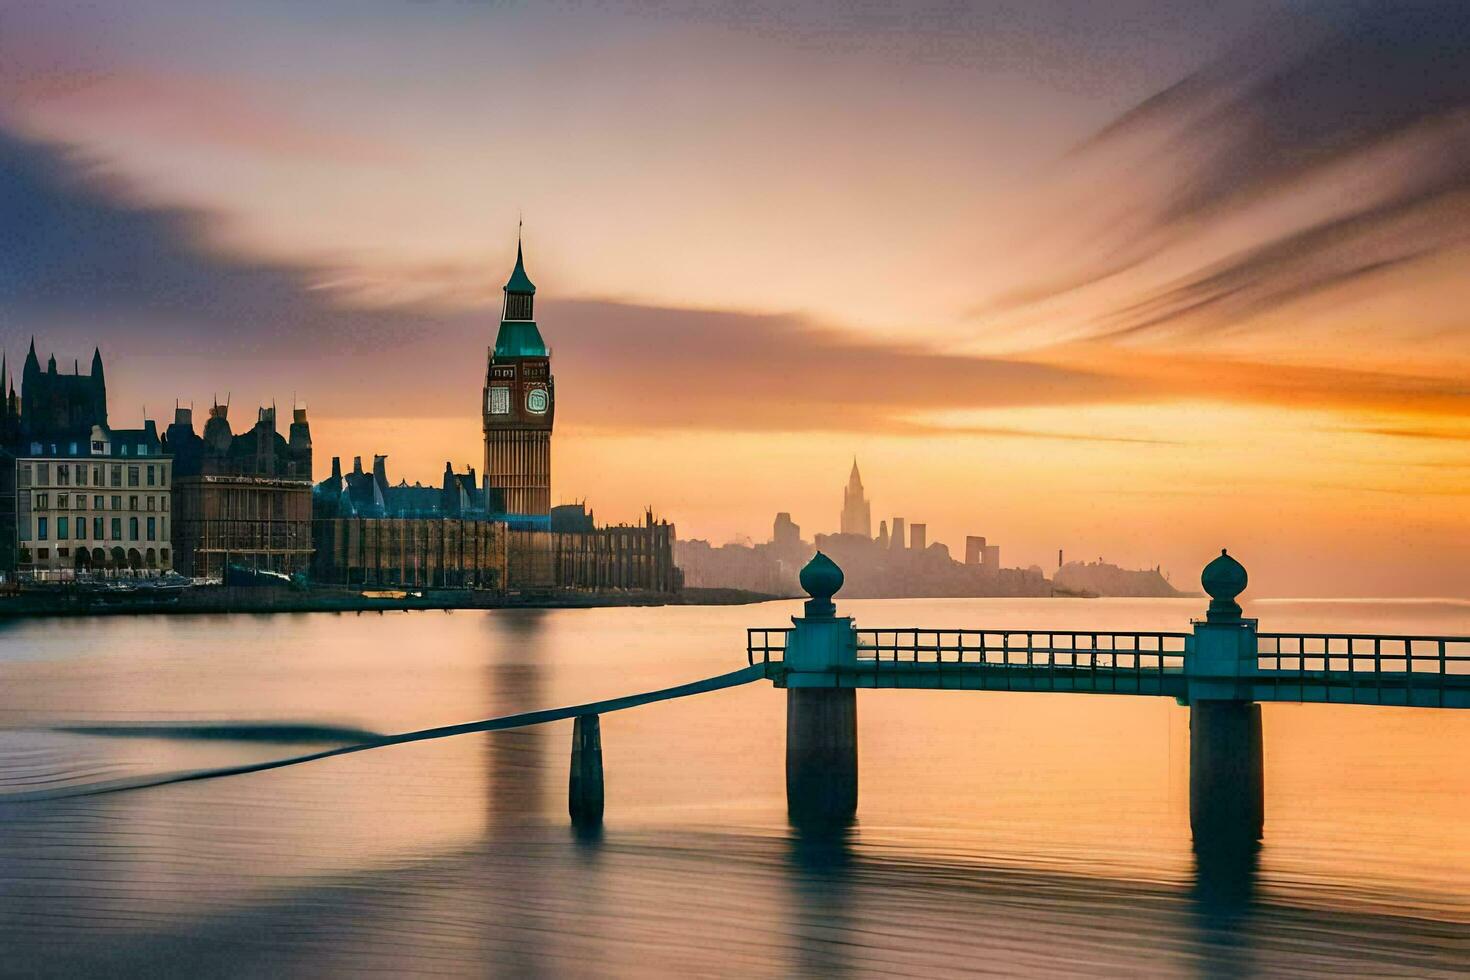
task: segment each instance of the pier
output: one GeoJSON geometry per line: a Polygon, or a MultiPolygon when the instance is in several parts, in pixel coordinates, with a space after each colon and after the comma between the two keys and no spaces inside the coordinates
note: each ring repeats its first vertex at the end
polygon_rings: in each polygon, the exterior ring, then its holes
{"type": "Polygon", "coordinates": [[[803,569],[800,582],[811,598],[790,627],[749,629],[747,660],[787,694],[787,787],[789,816],[797,826],[850,821],[858,807],[857,691],[907,689],[1010,691],[1169,697],[1190,708],[1190,817],[1196,840],[1243,845],[1262,838],[1265,819],[1261,702],[1385,705],[1437,709],[1470,708],[1470,637],[1261,632],[1257,620],[1245,618],[1236,600],[1249,583],[1246,569],[1224,551],[1205,567],[1201,580],[1211,602],[1189,632],[859,628],[851,617],[838,616],[833,598],[844,582],[840,568],[820,552],[803,569]]]}

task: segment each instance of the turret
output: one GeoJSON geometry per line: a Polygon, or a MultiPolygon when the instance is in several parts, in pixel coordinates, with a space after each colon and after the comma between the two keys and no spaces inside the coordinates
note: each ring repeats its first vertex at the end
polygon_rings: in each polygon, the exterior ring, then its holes
{"type": "Polygon", "coordinates": [[[107,425],[107,403],[106,388],[103,364],[100,352],[100,347],[95,347],[90,370],[90,375],[93,394],[93,417],[103,425],[107,425]]]}
{"type": "Polygon", "coordinates": [[[306,408],[293,408],[293,419],[290,426],[288,446],[292,475],[301,479],[312,479],[312,442],[306,408]]]}

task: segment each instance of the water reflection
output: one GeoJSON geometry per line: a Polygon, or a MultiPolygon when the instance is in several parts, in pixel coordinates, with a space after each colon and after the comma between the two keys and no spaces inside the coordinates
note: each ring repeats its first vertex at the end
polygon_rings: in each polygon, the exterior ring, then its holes
{"type": "Polygon", "coordinates": [[[854,938],[852,861],[853,830],[851,826],[837,826],[818,831],[808,827],[795,830],[789,840],[787,881],[790,893],[789,921],[794,952],[791,974],[804,976],[843,976],[851,972],[853,965],[850,952],[854,938]]]}
{"type": "MultiPolygon", "coordinates": [[[[1187,710],[1159,699],[899,691],[863,697],[861,820],[830,835],[788,830],[783,781],[784,696],[764,685],[606,716],[607,826],[599,838],[577,838],[566,816],[571,723],[406,746],[256,776],[28,808],[0,805],[0,972],[141,974],[176,973],[736,974],[951,973],[979,968],[1014,974],[1447,974],[1464,964],[1470,867],[1469,776],[1463,764],[1470,714],[1329,706],[1267,708],[1265,732],[1271,815],[1267,844],[1204,838],[1191,850],[1186,794],[1187,710]]],[[[143,720],[325,725],[393,732],[660,687],[720,672],[741,659],[744,626],[784,620],[787,607],[274,617],[267,621],[213,617],[39,623],[5,629],[0,654],[0,717],[13,725],[131,725],[143,720]]],[[[196,754],[274,752],[268,743],[0,732],[0,778],[47,778],[92,766],[197,765],[196,754]]],[[[853,603],[863,622],[1177,628],[1194,604],[1022,601],[853,603]]],[[[1414,623],[1386,618],[1374,628],[1410,632],[1414,623]]]]}

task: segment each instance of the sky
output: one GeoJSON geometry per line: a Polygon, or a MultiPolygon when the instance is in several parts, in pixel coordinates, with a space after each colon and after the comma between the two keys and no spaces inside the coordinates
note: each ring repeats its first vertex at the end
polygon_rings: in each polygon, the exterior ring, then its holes
{"type": "Polygon", "coordinates": [[[877,519],[902,516],[961,554],[966,533],[1001,544],[1004,564],[1055,566],[1057,555],[1163,569],[1185,588],[1222,545],[1247,564],[1256,595],[1470,596],[1470,74],[1470,9],[1459,3],[1255,2],[730,3],[256,2],[0,2],[0,342],[15,364],[32,336],[63,365],[103,347],[114,425],[228,397],[237,429],[264,403],[308,405],[320,475],[333,457],[388,453],[390,476],[436,482],[446,461],[480,466],[479,394],[519,220],[558,386],[553,498],[587,501],[602,520],[633,520],[649,505],[688,538],[767,540],[775,512],[789,510],[806,535],[835,530],[848,467],[858,458],[877,519]]]}

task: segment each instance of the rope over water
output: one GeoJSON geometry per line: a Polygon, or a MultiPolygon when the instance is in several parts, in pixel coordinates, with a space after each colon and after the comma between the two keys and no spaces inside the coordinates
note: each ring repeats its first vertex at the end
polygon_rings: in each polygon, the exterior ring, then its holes
{"type": "Polygon", "coordinates": [[[668,688],[589,703],[521,713],[478,721],[382,736],[307,754],[236,766],[176,772],[159,775],[131,777],[62,789],[26,791],[0,794],[0,804],[39,802],[101,795],[266,771],[389,746],[469,734],[533,726],[586,715],[603,714],[661,701],[707,693],[747,684],[767,677],[765,664],[758,664],[728,673],[668,688]]]}

